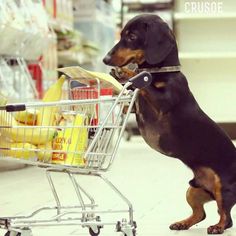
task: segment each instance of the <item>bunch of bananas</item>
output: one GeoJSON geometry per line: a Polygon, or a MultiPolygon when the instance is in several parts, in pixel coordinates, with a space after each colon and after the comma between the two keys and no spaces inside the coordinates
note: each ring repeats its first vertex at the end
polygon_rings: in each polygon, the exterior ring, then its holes
{"type": "MultiPolygon", "coordinates": [[[[49,161],[51,157],[51,153],[46,152],[45,150],[52,150],[52,141],[58,134],[57,130],[53,126],[55,115],[58,111],[58,107],[49,106],[45,106],[37,110],[28,110],[14,113],[13,115],[5,111],[0,111],[0,132],[1,136],[0,141],[0,151],[3,155],[12,157],[29,159],[29,158],[37,156],[39,160],[45,161],[49,161]],[[50,126],[48,128],[44,127],[50,126]],[[53,128],[49,128],[51,126],[53,128]]],[[[65,76],[61,76],[56,83],[51,86],[45,94],[42,101],[46,103],[47,102],[59,101],[61,99],[62,91],[62,87],[65,80],[65,76]]]]}

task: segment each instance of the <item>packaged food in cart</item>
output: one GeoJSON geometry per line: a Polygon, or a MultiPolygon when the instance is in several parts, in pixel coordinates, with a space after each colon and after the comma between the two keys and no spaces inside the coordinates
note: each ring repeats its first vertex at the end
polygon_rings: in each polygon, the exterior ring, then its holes
{"type": "Polygon", "coordinates": [[[85,160],[83,158],[85,152],[88,144],[88,131],[86,127],[88,124],[88,117],[84,114],[74,114],[68,113],[64,114],[59,124],[61,128],[59,129],[57,137],[53,140],[52,149],[54,150],[52,154],[52,163],[56,164],[73,165],[78,166],[82,166],[85,164],[85,160]]]}
{"type": "MultiPolygon", "coordinates": [[[[91,99],[106,98],[110,99],[113,95],[113,88],[100,88],[100,86],[95,84],[92,81],[91,84],[86,86],[77,82],[78,81],[72,80],[70,84],[71,96],[72,99],[77,100],[91,99]]],[[[105,103],[101,103],[93,105],[95,106],[90,107],[90,113],[92,114],[95,112],[92,122],[92,124],[96,125],[100,122],[102,122],[105,118],[112,105],[112,102],[107,102],[105,103]]],[[[114,111],[113,113],[109,118],[109,123],[113,124],[114,122],[114,111]]]]}

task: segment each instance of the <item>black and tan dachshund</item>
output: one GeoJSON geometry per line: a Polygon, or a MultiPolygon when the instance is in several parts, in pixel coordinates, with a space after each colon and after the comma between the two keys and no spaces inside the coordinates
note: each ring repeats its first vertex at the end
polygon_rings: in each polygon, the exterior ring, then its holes
{"type": "MultiPolygon", "coordinates": [[[[176,41],[172,32],[168,26],[161,18],[156,15],[150,14],[142,14],[131,19],[126,25],[121,33],[121,39],[110,51],[103,60],[105,64],[112,66],[123,68],[130,63],[135,63],[139,66],[135,73],[144,70],[151,72],[153,79],[152,83],[147,87],[140,90],[135,104],[138,127],[142,136],[149,146],[158,151],[168,156],[180,159],[185,164],[193,171],[193,179],[189,182],[190,186],[186,194],[188,203],[192,209],[192,215],[188,218],[170,225],[170,229],[175,230],[185,230],[205,219],[204,204],[212,200],[216,201],[220,218],[218,223],[208,228],[208,234],[219,234],[223,233],[225,229],[232,227],[231,210],[236,202],[236,149],[227,134],[212,120],[202,111],[191,92],[185,77],[178,69],[180,64],[178,56],[178,51],[176,41]]],[[[126,80],[133,74],[124,70],[122,81],[126,80]]]]}

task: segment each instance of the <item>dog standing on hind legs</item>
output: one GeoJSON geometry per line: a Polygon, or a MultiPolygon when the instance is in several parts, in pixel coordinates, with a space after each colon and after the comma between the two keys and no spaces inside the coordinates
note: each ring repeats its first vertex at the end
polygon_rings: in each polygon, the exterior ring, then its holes
{"type": "Polygon", "coordinates": [[[110,51],[103,60],[105,64],[112,66],[119,67],[124,73],[120,76],[115,75],[118,80],[123,82],[128,80],[129,77],[144,70],[150,72],[153,78],[151,85],[140,90],[135,104],[137,124],[142,136],[149,146],[165,155],[179,159],[191,169],[193,173],[193,179],[189,182],[190,186],[187,191],[186,196],[187,201],[192,209],[192,215],[188,218],[170,225],[170,229],[175,230],[185,230],[205,219],[206,215],[204,209],[204,204],[210,201],[215,200],[217,204],[220,218],[218,223],[207,228],[208,234],[222,234],[225,229],[232,227],[231,210],[236,202],[236,149],[230,139],[224,131],[201,110],[190,90],[185,76],[181,72],[179,66],[178,50],[174,35],[168,26],[158,15],[144,14],[135,17],[128,22],[121,33],[121,39],[110,51]],[[135,63],[139,67],[133,72],[122,68],[131,63],[135,63]]]}

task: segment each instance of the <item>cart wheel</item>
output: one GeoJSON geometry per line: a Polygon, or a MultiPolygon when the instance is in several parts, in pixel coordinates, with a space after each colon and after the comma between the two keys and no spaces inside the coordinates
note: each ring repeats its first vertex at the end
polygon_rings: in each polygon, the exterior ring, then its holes
{"type": "MultiPolygon", "coordinates": [[[[136,229],[133,229],[132,231],[132,235],[131,236],[136,236],[136,229]]],[[[128,235],[124,233],[124,236],[129,236],[131,235],[128,235]]]]}
{"type": "Polygon", "coordinates": [[[4,236],[10,236],[10,231],[7,231],[4,236]]]}
{"type": "MultiPolygon", "coordinates": [[[[132,231],[132,236],[136,236],[136,230],[134,228],[132,231]]],[[[130,235],[124,234],[124,236],[128,236],[130,235]]]]}
{"type": "Polygon", "coordinates": [[[137,225],[135,221],[133,223],[134,228],[132,230],[132,235],[128,234],[130,235],[127,235],[122,229],[122,225],[120,221],[118,221],[116,225],[116,232],[122,232],[125,234],[122,235],[126,236],[136,236],[136,231],[137,225]]]}
{"type": "Polygon", "coordinates": [[[131,131],[127,130],[126,131],[124,134],[125,139],[126,141],[130,141],[131,139],[131,135],[132,137],[131,131]]]}
{"type": "Polygon", "coordinates": [[[119,220],[116,225],[116,232],[121,232],[122,231],[121,228],[121,222],[119,220]]]}
{"type": "Polygon", "coordinates": [[[89,228],[89,232],[91,236],[98,236],[100,233],[100,228],[102,227],[98,226],[97,227],[97,232],[93,232],[95,231],[90,227],[89,228]]]}
{"type": "Polygon", "coordinates": [[[8,230],[4,236],[14,236],[12,235],[17,236],[21,236],[21,233],[19,232],[9,231],[8,230]]]}

